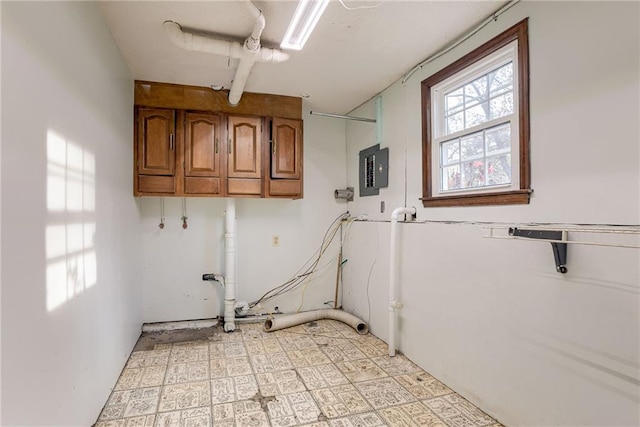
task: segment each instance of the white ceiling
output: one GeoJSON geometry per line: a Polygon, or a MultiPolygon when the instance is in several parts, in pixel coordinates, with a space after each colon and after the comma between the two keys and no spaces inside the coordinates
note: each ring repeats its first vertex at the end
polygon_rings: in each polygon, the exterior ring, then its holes
{"type": "MultiPolygon", "coordinates": [[[[292,57],[286,62],[277,64],[255,63],[244,91],[294,96],[309,95],[308,102],[312,110],[344,114],[365,102],[394,82],[415,65],[454,40],[498,9],[507,1],[373,1],[343,0],[343,4],[335,0],[330,3],[303,51],[289,51],[292,57]],[[352,8],[371,7],[349,11],[345,6],[352,8]]],[[[173,44],[165,33],[162,24],[166,19],[178,22],[182,27],[216,34],[219,38],[242,41],[253,29],[253,21],[242,1],[101,1],[101,7],[115,40],[135,79],[202,86],[219,85],[230,88],[238,60],[204,53],[185,51],[173,44]]],[[[268,47],[278,47],[297,4],[293,1],[255,1],[255,5],[262,10],[266,21],[261,43],[268,47]]]]}

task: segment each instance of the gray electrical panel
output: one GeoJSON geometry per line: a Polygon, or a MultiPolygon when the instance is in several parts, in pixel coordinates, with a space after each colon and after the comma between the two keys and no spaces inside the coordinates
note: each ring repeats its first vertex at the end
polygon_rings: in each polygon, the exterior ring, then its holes
{"type": "Polygon", "coordinates": [[[379,188],[384,188],[388,186],[388,163],[389,157],[388,152],[388,148],[380,149],[380,145],[377,144],[359,152],[359,193],[360,197],[374,195],[379,195],[379,188]]]}

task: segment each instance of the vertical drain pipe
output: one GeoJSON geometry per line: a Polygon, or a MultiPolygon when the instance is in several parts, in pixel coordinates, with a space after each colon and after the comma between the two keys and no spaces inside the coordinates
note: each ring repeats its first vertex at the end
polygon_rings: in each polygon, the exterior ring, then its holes
{"type": "Polygon", "coordinates": [[[415,207],[410,208],[398,207],[392,212],[391,217],[390,244],[389,291],[389,324],[388,347],[389,356],[392,357],[396,355],[396,324],[397,314],[396,309],[402,308],[402,304],[396,300],[396,285],[398,276],[397,235],[397,225],[399,216],[407,214],[415,215],[416,211],[415,207]]]}
{"type": "Polygon", "coordinates": [[[236,264],[235,260],[236,244],[236,232],[235,221],[236,217],[235,208],[235,199],[231,198],[227,198],[226,202],[225,223],[225,292],[224,297],[225,301],[224,314],[224,328],[225,332],[231,332],[235,330],[235,276],[236,264]]]}

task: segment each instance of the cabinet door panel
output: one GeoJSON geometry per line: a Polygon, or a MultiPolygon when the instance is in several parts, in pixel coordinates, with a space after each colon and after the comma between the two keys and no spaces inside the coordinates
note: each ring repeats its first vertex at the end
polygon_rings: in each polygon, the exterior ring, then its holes
{"type": "Polygon", "coordinates": [[[301,173],[302,151],[301,122],[297,120],[274,118],[272,124],[272,141],[271,164],[271,178],[294,179],[300,179],[301,173]]]}
{"type": "Polygon", "coordinates": [[[233,178],[261,178],[261,118],[253,117],[228,117],[229,144],[228,149],[229,153],[228,172],[228,177],[233,178]]]}
{"type": "Polygon", "coordinates": [[[185,122],[185,176],[199,176],[220,177],[220,118],[216,115],[192,113],[186,113],[185,122]]]}
{"type": "Polygon", "coordinates": [[[175,172],[175,115],[174,110],[152,109],[138,109],[138,173],[150,175],[173,175],[175,172]]]}

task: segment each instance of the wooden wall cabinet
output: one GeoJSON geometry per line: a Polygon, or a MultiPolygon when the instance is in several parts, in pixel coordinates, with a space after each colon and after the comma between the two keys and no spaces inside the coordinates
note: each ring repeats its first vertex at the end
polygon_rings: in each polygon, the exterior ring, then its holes
{"type": "Polygon", "coordinates": [[[220,116],[216,114],[210,114],[186,112],[184,122],[184,139],[185,143],[184,150],[184,174],[185,178],[184,185],[184,194],[222,195],[223,181],[221,145],[223,141],[223,135],[220,116]]]}
{"type": "Polygon", "coordinates": [[[302,197],[302,169],[303,155],[302,151],[303,147],[302,140],[302,121],[293,119],[273,118],[271,124],[270,175],[268,179],[268,195],[271,197],[289,197],[298,198],[302,197]]]}
{"type": "Polygon", "coordinates": [[[262,192],[262,166],[261,162],[262,152],[262,117],[244,117],[228,116],[228,195],[251,195],[260,196],[262,192]]]}
{"type": "Polygon", "coordinates": [[[171,194],[176,191],[175,169],[176,159],[175,110],[142,108],[137,110],[136,121],[136,185],[138,192],[165,193],[171,194]]]}
{"type": "Polygon", "coordinates": [[[230,107],[226,101],[226,94],[199,87],[135,81],[134,196],[217,197],[263,197],[302,198],[302,180],[303,143],[301,99],[274,95],[245,93],[238,107],[230,107]]]}

